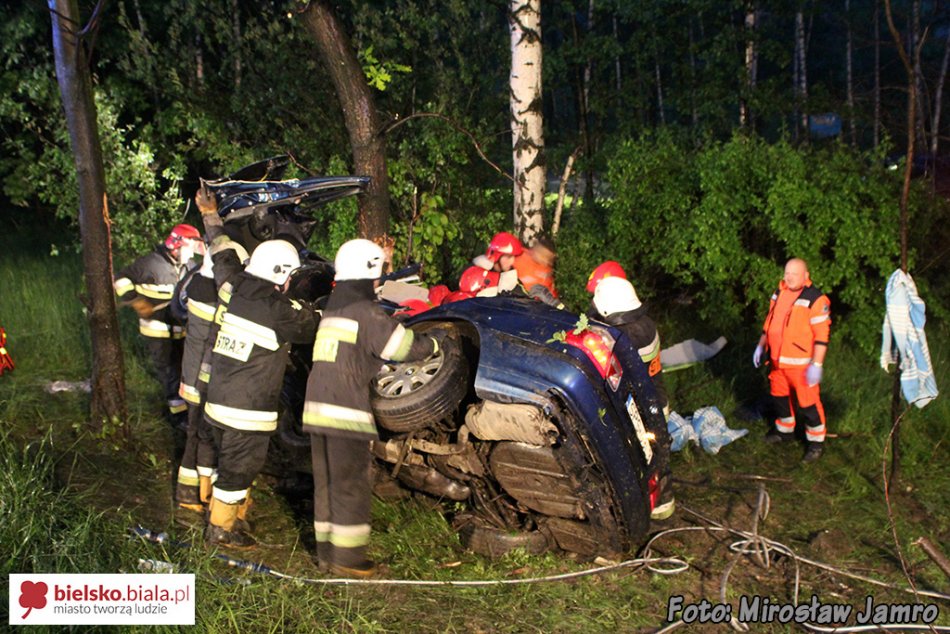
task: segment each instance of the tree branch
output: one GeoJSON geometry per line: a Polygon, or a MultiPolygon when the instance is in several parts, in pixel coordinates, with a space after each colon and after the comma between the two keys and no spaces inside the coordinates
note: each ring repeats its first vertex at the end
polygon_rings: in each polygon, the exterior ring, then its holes
{"type": "Polygon", "coordinates": [[[440,113],[423,112],[421,113],[416,113],[394,121],[388,124],[376,134],[382,136],[386,135],[399,126],[408,121],[415,118],[434,118],[442,120],[449,124],[457,131],[467,136],[471,141],[475,149],[481,158],[499,173],[510,181],[513,181],[512,176],[503,170],[496,164],[489,159],[482,149],[480,144],[472,133],[449,117],[440,113]]]}

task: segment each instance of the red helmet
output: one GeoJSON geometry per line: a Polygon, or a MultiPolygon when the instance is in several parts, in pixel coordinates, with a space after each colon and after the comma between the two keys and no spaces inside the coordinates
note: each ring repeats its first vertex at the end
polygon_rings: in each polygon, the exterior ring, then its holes
{"type": "Polygon", "coordinates": [[[474,294],[461,291],[454,291],[445,297],[441,305],[443,305],[457,301],[461,301],[475,297],[474,294]]]}
{"type": "Polygon", "coordinates": [[[432,308],[432,305],[425,301],[420,299],[411,298],[401,302],[400,306],[406,309],[399,314],[405,314],[409,316],[414,316],[432,308]]]}
{"type": "Polygon", "coordinates": [[[447,295],[451,292],[447,285],[439,284],[430,288],[428,292],[428,299],[432,306],[437,306],[441,304],[447,295]]]}
{"type": "Polygon", "coordinates": [[[616,277],[628,279],[621,265],[615,261],[608,260],[597,266],[589,276],[586,288],[587,292],[594,293],[597,285],[602,279],[610,277],[616,277]]]}
{"type": "Polygon", "coordinates": [[[494,235],[490,243],[486,255],[493,262],[497,262],[502,255],[512,255],[517,256],[523,253],[523,247],[519,239],[510,233],[506,232],[500,232],[494,235]]]}
{"type": "Polygon", "coordinates": [[[193,226],[186,224],[179,224],[174,227],[168,235],[165,241],[165,246],[170,250],[174,250],[181,247],[185,239],[201,241],[201,233],[193,226]]]}
{"type": "Polygon", "coordinates": [[[472,266],[464,271],[459,281],[459,291],[467,293],[476,294],[480,291],[498,284],[499,278],[499,273],[493,271],[489,271],[477,266],[472,266]]]}

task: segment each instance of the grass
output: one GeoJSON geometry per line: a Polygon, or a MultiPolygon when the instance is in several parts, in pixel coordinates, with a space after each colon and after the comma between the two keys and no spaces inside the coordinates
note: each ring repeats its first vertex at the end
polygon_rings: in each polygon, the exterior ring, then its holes
{"type": "MultiPolygon", "coordinates": [[[[87,431],[87,398],[81,391],[51,395],[43,389],[51,380],[82,380],[88,376],[88,340],[81,302],[81,267],[75,254],[52,256],[39,235],[32,244],[0,245],[0,324],[6,329],[17,370],[0,376],[0,518],[0,578],[5,585],[10,572],[111,572],[136,569],[138,558],[171,561],[182,571],[197,574],[197,631],[333,632],[540,632],[639,631],[663,624],[670,595],[718,600],[721,574],[733,557],[723,536],[698,532],[671,535],[657,544],[657,553],[684,557],[695,567],[676,577],[626,569],[562,582],[471,588],[445,587],[346,587],[284,581],[228,567],[203,548],[178,549],[127,538],[126,529],[137,522],[170,533],[180,541],[200,541],[200,532],[176,522],[169,493],[175,458],[170,436],[161,420],[161,398],[137,343],[134,318],[128,311],[121,312],[133,445],[120,449],[87,431]]],[[[750,529],[760,481],[771,495],[771,514],[759,523],[760,531],[806,556],[905,586],[883,496],[881,465],[889,421],[891,379],[869,357],[837,341],[826,363],[825,393],[831,438],[824,459],[813,465],[800,464],[800,446],[767,447],[757,440],[767,427],[762,420],[743,420],[743,413],[767,392],[765,376],[751,368],[751,338],[728,346],[714,361],[667,375],[673,408],[686,415],[701,406],[717,405],[731,427],[748,427],[751,433],[712,456],[693,448],[673,455],[678,504],[740,529],[750,529]]],[[[390,578],[445,580],[507,580],[581,571],[591,565],[563,555],[530,556],[518,551],[494,562],[462,549],[453,530],[431,502],[419,499],[373,504],[373,554],[390,565],[390,578]]],[[[925,535],[949,553],[950,409],[943,395],[925,409],[907,412],[902,428],[903,469],[899,487],[891,492],[896,530],[903,554],[921,588],[946,588],[946,579],[912,542],[925,535]]],[[[309,518],[290,502],[273,479],[264,478],[252,514],[264,546],[252,556],[287,574],[318,577],[307,552],[309,518]]],[[[861,603],[869,592],[878,600],[911,601],[909,596],[806,567],[803,571],[802,596],[861,603]]],[[[744,559],[733,569],[727,596],[762,593],[787,602],[792,568],[786,560],[765,571],[744,559]]],[[[940,387],[950,364],[950,340],[947,324],[931,323],[927,328],[940,387]]],[[[681,509],[672,526],[693,525],[689,515],[681,509]]],[[[126,631],[174,631],[178,628],[127,627],[126,631]]],[[[947,624],[950,605],[942,603],[939,623],[947,624]]],[[[788,626],[760,626],[765,631],[792,631],[788,626]]],[[[674,330],[689,331],[681,321],[674,330]]]]}

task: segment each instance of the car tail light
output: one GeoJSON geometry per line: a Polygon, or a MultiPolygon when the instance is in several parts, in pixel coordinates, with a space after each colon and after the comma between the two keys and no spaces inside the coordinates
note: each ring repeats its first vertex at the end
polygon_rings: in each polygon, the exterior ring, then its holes
{"type": "Polygon", "coordinates": [[[651,511],[656,507],[659,499],[660,492],[658,478],[658,474],[653,474],[648,481],[649,501],[651,511]]]}
{"type": "Polygon", "coordinates": [[[617,390],[623,374],[623,369],[618,359],[614,356],[613,351],[615,340],[607,330],[596,327],[590,327],[576,334],[572,331],[566,333],[565,342],[582,350],[594,364],[600,374],[606,381],[613,391],[617,390]]]}

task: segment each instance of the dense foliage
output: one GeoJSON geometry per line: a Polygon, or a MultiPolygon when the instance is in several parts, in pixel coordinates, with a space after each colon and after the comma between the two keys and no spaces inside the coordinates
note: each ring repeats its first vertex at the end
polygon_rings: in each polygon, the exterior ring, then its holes
{"type": "MultiPolygon", "coordinates": [[[[898,174],[883,170],[885,145],[871,148],[872,95],[860,91],[853,111],[845,108],[843,35],[853,29],[855,81],[867,87],[873,83],[875,42],[881,42],[882,128],[899,139],[903,123],[902,75],[884,31],[875,32],[872,0],[851,0],[851,15],[820,3],[772,2],[753,33],[744,29],[747,3],[680,0],[671,3],[561,0],[544,3],[544,105],[549,173],[553,183],[574,148],[582,148],[570,189],[584,200],[567,205],[558,238],[561,292],[575,309],[587,301],[582,289],[591,266],[609,256],[628,265],[647,294],[688,303],[709,324],[734,324],[760,312],[785,258],[797,254],[810,260],[816,281],[833,295],[836,311],[869,348],[884,280],[896,264],[898,174]],[[809,143],[795,123],[802,112],[837,112],[856,123],[856,145],[809,143]],[[795,14],[801,9],[809,26],[809,98],[803,103],[792,84],[795,14]],[[758,82],[745,83],[744,50],[749,40],[758,45],[758,82]],[[749,104],[751,124],[737,134],[739,101],[749,104]]],[[[299,14],[306,4],[296,1],[218,0],[197,4],[183,0],[121,0],[107,6],[91,55],[117,259],[121,261],[153,244],[172,223],[198,220],[188,202],[200,177],[220,177],[251,161],[282,153],[293,156],[292,175],[348,173],[351,153],[338,102],[299,14]]],[[[450,0],[433,7],[418,0],[343,2],[334,5],[352,40],[385,122],[397,259],[422,261],[428,282],[453,280],[496,230],[511,228],[510,148],[507,111],[508,31],[504,3],[450,0]]],[[[74,219],[77,208],[75,174],[55,82],[46,6],[22,3],[0,7],[0,127],[3,131],[0,172],[3,196],[17,207],[74,219]]],[[[926,257],[924,287],[941,291],[944,256],[929,246],[942,234],[946,213],[919,188],[915,192],[913,245],[926,257]]],[[[322,210],[311,248],[326,255],[355,233],[355,204],[344,200],[322,210]]],[[[933,85],[943,54],[943,30],[924,39],[921,70],[928,86],[933,85]]],[[[897,22],[906,26],[910,2],[894,2],[897,22]]],[[[939,8],[924,8],[924,22],[943,19],[939,8]]]]}

